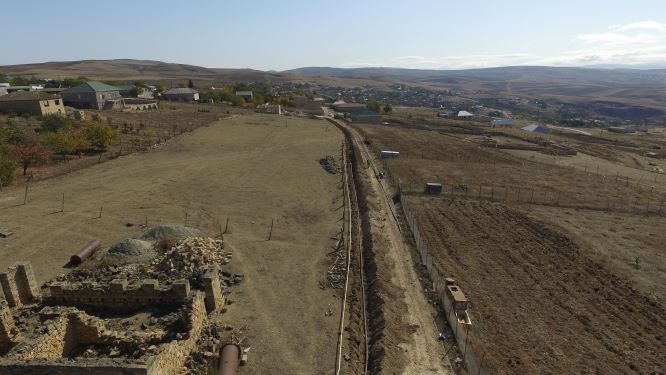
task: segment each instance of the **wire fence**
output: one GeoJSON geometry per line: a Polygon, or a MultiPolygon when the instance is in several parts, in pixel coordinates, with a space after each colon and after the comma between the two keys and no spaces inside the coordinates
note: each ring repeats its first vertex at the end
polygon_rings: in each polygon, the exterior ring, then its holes
{"type": "MultiPolygon", "coordinates": [[[[459,348],[462,354],[462,358],[470,374],[495,374],[496,372],[494,368],[484,361],[486,357],[486,352],[476,337],[469,312],[456,312],[451,301],[446,292],[446,280],[447,276],[441,273],[434,265],[433,258],[422,235],[415,217],[403,191],[401,184],[399,182],[394,186],[397,186],[399,199],[404,213],[405,219],[414,237],[417,249],[420,256],[421,264],[425,266],[427,270],[433,285],[433,289],[437,295],[441,306],[443,307],[446,319],[453,332],[459,348]]],[[[393,176],[389,179],[394,180],[393,176]]]]}
{"type": "MultiPolygon", "coordinates": [[[[590,191],[577,194],[565,193],[552,190],[540,189],[528,186],[490,185],[479,184],[475,185],[450,183],[452,184],[442,184],[442,191],[436,194],[451,197],[529,204],[567,208],[575,208],[605,211],[662,215],[666,215],[666,200],[664,196],[655,191],[654,187],[646,188],[639,186],[637,194],[620,196],[597,195],[590,191]]],[[[385,170],[386,178],[395,186],[401,185],[402,194],[413,196],[434,196],[425,190],[426,182],[414,180],[403,185],[393,172],[390,163],[383,163],[385,170]]]]}

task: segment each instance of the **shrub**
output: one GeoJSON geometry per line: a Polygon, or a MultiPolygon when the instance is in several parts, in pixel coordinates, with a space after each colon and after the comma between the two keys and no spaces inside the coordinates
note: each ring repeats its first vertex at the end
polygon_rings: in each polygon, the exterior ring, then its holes
{"type": "Polygon", "coordinates": [[[0,186],[6,186],[12,183],[15,179],[17,175],[18,164],[13,160],[6,157],[0,157],[0,186]]]}
{"type": "Polygon", "coordinates": [[[108,146],[112,145],[117,141],[118,135],[116,130],[106,125],[96,124],[92,124],[85,127],[85,139],[89,142],[91,146],[95,147],[101,150],[106,150],[108,146]]]}
{"type": "Polygon", "coordinates": [[[58,132],[74,128],[78,125],[74,120],[57,114],[48,114],[41,117],[41,128],[46,131],[57,133],[58,132]]]}

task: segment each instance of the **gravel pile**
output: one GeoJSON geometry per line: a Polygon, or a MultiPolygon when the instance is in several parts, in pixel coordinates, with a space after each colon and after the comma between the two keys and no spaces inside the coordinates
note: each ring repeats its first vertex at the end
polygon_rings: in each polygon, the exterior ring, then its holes
{"type": "Polygon", "coordinates": [[[200,235],[200,231],[198,229],[174,224],[167,224],[154,227],[148,231],[143,234],[139,239],[146,241],[155,241],[166,238],[171,239],[182,240],[189,237],[197,237],[200,235]]]}
{"type": "Polygon", "coordinates": [[[110,247],[104,256],[103,259],[112,261],[117,264],[132,263],[143,262],[153,260],[157,255],[157,253],[152,242],[136,239],[125,239],[120,242],[110,247]]]}

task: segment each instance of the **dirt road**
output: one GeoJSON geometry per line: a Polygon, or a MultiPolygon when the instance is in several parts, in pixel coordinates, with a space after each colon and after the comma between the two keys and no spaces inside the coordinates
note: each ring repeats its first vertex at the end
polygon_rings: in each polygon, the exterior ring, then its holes
{"type": "MultiPolygon", "coordinates": [[[[438,331],[435,321],[436,311],[428,302],[422,289],[410,252],[399,230],[398,224],[393,215],[392,200],[384,193],[389,189],[376,178],[373,168],[367,168],[364,175],[356,178],[363,178],[370,187],[368,201],[371,209],[370,213],[373,241],[376,252],[382,252],[382,258],[377,264],[383,264],[387,269],[378,270],[379,277],[386,277],[390,284],[389,290],[393,295],[384,297],[385,305],[384,315],[386,320],[385,342],[395,345],[385,345],[386,354],[382,368],[385,373],[420,374],[434,373],[441,374],[453,373],[443,355],[443,346],[437,341],[438,331]]],[[[360,135],[352,129],[353,141],[364,151],[362,157],[364,165],[371,156],[363,143],[360,135]]]]}
{"type": "Polygon", "coordinates": [[[27,204],[23,206],[23,189],[3,189],[0,193],[0,223],[14,232],[13,236],[0,240],[0,268],[20,260],[32,261],[39,283],[68,270],[62,267],[77,248],[90,239],[99,239],[108,246],[126,237],[133,237],[145,230],[139,227],[147,218],[149,226],[161,223],[185,223],[202,229],[205,235],[217,235],[229,217],[229,233],[223,236],[234,258],[225,271],[246,275],[228,298],[233,301],[224,317],[229,326],[248,328],[244,344],[251,346],[249,364],[243,368],[243,374],[325,374],[334,370],[339,292],[328,289],[321,291],[319,284],[325,277],[328,264],[327,251],[333,241],[331,237],[339,231],[341,193],[338,176],[327,173],[317,161],[326,155],[340,155],[341,134],[327,122],[304,119],[251,115],[221,121],[174,139],[161,150],[126,156],[67,175],[38,182],[30,187],[27,204]],[[274,223],[272,240],[266,241],[272,219],[274,223]],[[65,193],[65,211],[60,213],[62,193],[65,193]],[[336,312],[331,316],[326,315],[329,308],[336,312]]]}

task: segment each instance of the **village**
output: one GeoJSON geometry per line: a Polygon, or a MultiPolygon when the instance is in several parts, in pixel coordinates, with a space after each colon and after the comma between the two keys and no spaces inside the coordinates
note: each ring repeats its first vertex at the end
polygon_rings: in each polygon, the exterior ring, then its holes
{"type": "Polygon", "coordinates": [[[389,95],[373,89],[326,89],[316,85],[256,82],[216,83],[182,79],[167,90],[166,82],[112,81],[68,78],[60,81],[11,77],[11,83],[0,83],[0,260],[7,272],[0,273],[0,373],[134,374],[277,373],[380,373],[393,366],[407,373],[490,374],[507,372],[528,373],[547,368],[562,374],[581,367],[598,372],[614,372],[628,362],[647,371],[664,356],[656,349],[638,360],[630,360],[642,334],[658,347],[646,320],[663,324],[658,303],[665,295],[658,247],[663,235],[653,230],[664,221],[666,131],[648,123],[586,120],[574,127],[474,101],[450,99],[467,95],[461,91],[433,97],[428,90],[392,85],[389,95]],[[629,349],[618,359],[602,349],[597,330],[549,312],[569,308],[562,294],[578,309],[585,305],[585,293],[603,288],[590,279],[548,290],[549,298],[526,286],[537,276],[557,286],[558,273],[515,272],[511,277],[478,260],[488,256],[510,271],[528,247],[535,253],[534,263],[565,264],[570,275],[591,262],[603,262],[595,276],[615,280],[612,291],[621,302],[642,308],[643,318],[619,324],[612,306],[590,314],[615,326],[629,349]],[[584,363],[583,347],[565,347],[550,341],[530,342],[540,350],[564,353],[568,361],[542,360],[519,344],[549,319],[558,323],[565,335],[575,335],[606,360],[594,364],[584,363]],[[527,317],[524,307],[501,297],[504,290],[513,290],[525,300],[541,301],[538,317],[527,317]],[[613,243],[619,227],[644,228],[641,232],[613,243]],[[471,242],[465,240],[478,222],[487,228],[471,242]],[[604,241],[587,242],[599,235],[593,228],[604,231],[604,241]],[[455,259],[462,257],[473,272],[466,271],[455,259]],[[513,312],[511,320],[492,308],[513,312]],[[581,217],[561,220],[575,210],[581,217]],[[491,327],[503,327],[503,338],[491,327]],[[406,296],[387,301],[386,295],[406,296]],[[294,331],[301,341],[289,340],[294,331]]]}

